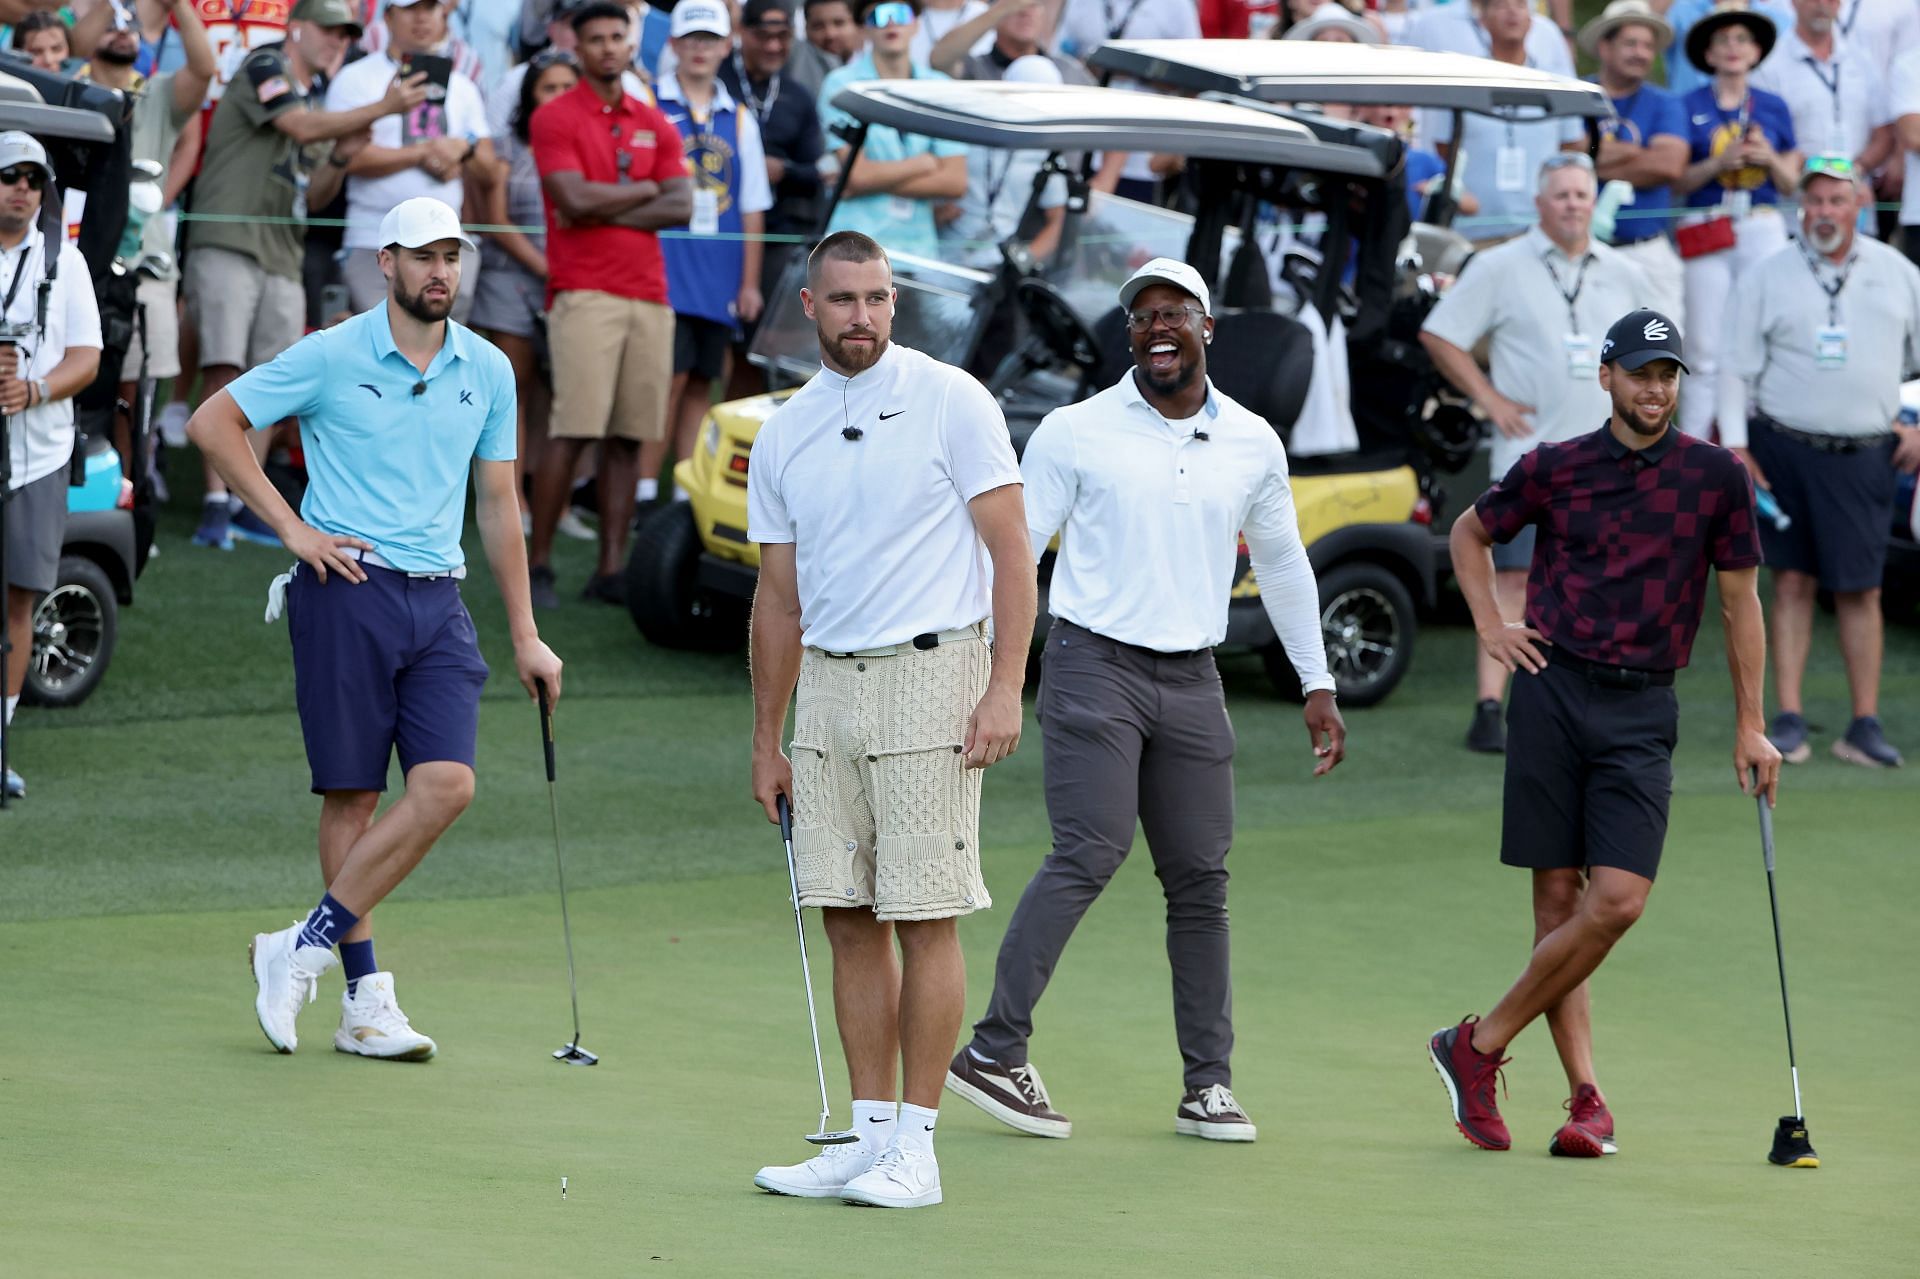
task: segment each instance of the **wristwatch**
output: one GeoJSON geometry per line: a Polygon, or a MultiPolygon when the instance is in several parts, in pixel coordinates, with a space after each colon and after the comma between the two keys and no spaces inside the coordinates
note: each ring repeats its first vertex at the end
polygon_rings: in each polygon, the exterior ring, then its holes
{"type": "Polygon", "coordinates": [[[340,158],[336,149],[330,149],[325,159],[329,166],[345,168],[351,161],[340,158]]]}
{"type": "Polygon", "coordinates": [[[48,383],[45,378],[34,379],[33,383],[37,396],[36,403],[43,404],[50,402],[51,398],[48,383]]]}

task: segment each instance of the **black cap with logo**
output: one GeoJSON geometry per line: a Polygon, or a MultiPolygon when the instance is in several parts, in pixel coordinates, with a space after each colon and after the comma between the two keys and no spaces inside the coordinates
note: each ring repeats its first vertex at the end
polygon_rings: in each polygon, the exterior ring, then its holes
{"type": "Polygon", "coordinates": [[[1672,359],[1686,372],[1690,372],[1684,358],[1681,332],[1678,325],[1660,313],[1649,309],[1639,309],[1626,314],[1610,328],[1600,349],[1600,360],[1627,370],[1634,370],[1658,359],[1672,359]]]}

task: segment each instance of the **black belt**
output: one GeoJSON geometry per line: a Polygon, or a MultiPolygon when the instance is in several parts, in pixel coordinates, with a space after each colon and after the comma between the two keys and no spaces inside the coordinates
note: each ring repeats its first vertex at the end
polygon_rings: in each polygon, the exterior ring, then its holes
{"type": "Polygon", "coordinates": [[[1155,660],[1188,660],[1212,655],[1214,651],[1212,647],[1181,651],[1162,651],[1122,641],[1059,618],[1056,624],[1075,630],[1121,649],[1155,660]]]}
{"type": "Polygon", "coordinates": [[[1575,655],[1560,645],[1552,645],[1548,652],[1548,662],[1580,675],[1594,685],[1636,691],[1652,687],[1668,687],[1674,684],[1674,672],[1670,670],[1655,670],[1620,666],[1594,662],[1575,655]]]}
{"type": "Polygon", "coordinates": [[[1892,431],[1868,435],[1844,435],[1801,431],[1784,425],[1764,414],[1755,412],[1754,420],[1785,439],[1823,453],[1848,454],[1881,447],[1892,437],[1892,431]]]}

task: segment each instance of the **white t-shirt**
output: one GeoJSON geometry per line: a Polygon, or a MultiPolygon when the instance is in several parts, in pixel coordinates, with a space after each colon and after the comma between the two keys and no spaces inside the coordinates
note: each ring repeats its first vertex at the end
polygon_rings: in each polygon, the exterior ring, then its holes
{"type": "MultiPolygon", "coordinates": [[[[59,364],[70,348],[103,348],[99,314],[87,262],[73,244],[63,242],[59,248],[58,270],[49,299],[45,333],[39,340],[29,339],[28,379],[44,378],[59,364]]],[[[17,489],[68,466],[74,447],[74,404],[70,397],[29,408],[10,422],[12,488],[17,489]]],[[[45,274],[41,234],[36,224],[17,248],[0,251],[0,298],[19,272],[19,285],[4,317],[9,324],[31,324],[36,317],[38,288],[45,274]]]]}
{"type": "MultiPolygon", "coordinates": [[[[1897,120],[1905,115],[1920,114],[1920,49],[1914,49],[1899,56],[1893,63],[1890,80],[1890,114],[1897,120]]],[[[1920,152],[1907,150],[1906,172],[1914,176],[1903,187],[1900,221],[1903,226],[1920,226],[1920,152]]]]}
{"type": "MultiPolygon", "coordinates": [[[[482,97],[471,79],[455,70],[443,102],[426,101],[405,115],[388,114],[373,122],[372,145],[395,150],[420,140],[444,137],[475,141],[492,137],[482,97]]],[[[382,177],[350,177],[347,182],[348,202],[344,246],[349,249],[379,248],[379,227],[386,214],[405,199],[426,196],[437,198],[458,211],[462,208],[464,189],[461,176],[438,182],[416,165],[382,177]]],[[[325,109],[330,112],[349,111],[380,100],[397,71],[399,65],[386,54],[370,55],[343,68],[328,90],[325,109]]]]}
{"type": "Polygon", "coordinates": [[[1022,480],[1000,408],[983,386],[965,372],[911,349],[890,343],[874,366],[850,379],[824,368],[768,418],[756,437],[749,474],[748,533],[753,542],[795,544],[804,644],[830,652],[849,652],[907,642],[918,634],[958,629],[980,622],[991,614],[991,565],[966,503],[984,493],[1022,480]],[[843,438],[849,426],[863,432],[857,441],[843,438]]]}
{"type": "Polygon", "coordinates": [[[1892,121],[1885,89],[1871,56],[1864,48],[1835,37],[1832,60],[1821,64],[1793,30],[1781,32],[1773,51],[1749,76],[1751,87],[1774,93],[1786,100],[1794,126],[1797,148],[1805,156],[1829,151],[1856,158],[1865,148],[1873,129],[1892,121]]]}

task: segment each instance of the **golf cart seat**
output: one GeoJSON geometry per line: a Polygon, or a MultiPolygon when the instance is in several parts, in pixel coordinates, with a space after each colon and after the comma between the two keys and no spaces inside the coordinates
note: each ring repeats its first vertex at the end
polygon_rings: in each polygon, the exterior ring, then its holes
{"type": "MultiPolygon", "coordinates": [[[[1265,418],[1285,439],[1289,437],[1306,400],[1313,369],[1313,343],[1310,331],[1298,319],[1271,311],[1222,308],[1215,313],[1214,341],[1208,349],[1208,372],[1216,387],[1241,405],[1265,418]]],[[[1125,315],[1117,308],[1103,314],[1092,330],[1102,357],[1100,385],[1112,385],[1133,366],[1125,315]]]]}

